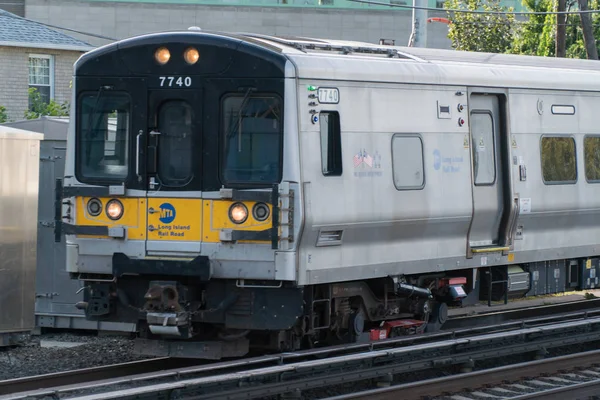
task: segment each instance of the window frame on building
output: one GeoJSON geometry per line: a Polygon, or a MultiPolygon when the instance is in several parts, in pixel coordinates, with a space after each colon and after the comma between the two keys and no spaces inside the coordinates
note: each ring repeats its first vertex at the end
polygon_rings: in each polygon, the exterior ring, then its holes
{"type": "Polygon", "coordinates": [[[49,92],[48,103],[55,98],[55,56],[48,54],[30,53],[28,56],[28,89],[32,88],[45,87],[49,87],[49,92]],[[38,59],[49,60],[49,84],[36,84],[32,83],[31,64],[31,59],[38,59]]]}

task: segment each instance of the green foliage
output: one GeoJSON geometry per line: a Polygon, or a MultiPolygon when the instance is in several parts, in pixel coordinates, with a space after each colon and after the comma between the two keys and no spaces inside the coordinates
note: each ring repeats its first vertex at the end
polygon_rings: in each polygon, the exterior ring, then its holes
{"type": "MultiPolygon", "coordinates": [[[[499,53],[504,53],[511,45],[513,41],[513,27],[515,19],[514,14],[494,14],[452,13],[448,12],[450,21],[448,37],[452,42],[452,47],[457,50],[499,53]]],[[[504,7],[500,6],[499,0],[448,0],[444,5],[446,9],[455,9],[509,12],[514,10],[512,7],[508,9],[504,7]]]]}
{"type": "Polygon", "coordinates": [[[0,106],[0,123],[3,123],[8,122],[8,116],[6,112],[6,108],[2,106],[0,106]]]}
{"type": "Polygon", "coordinates": [[[50,100],[47,104],[43,99],[40,93],[34,88],[28,88],[30,106],[29,110],[25,112],[25,119],[35,119],[44,116],[69,116],[69,104],[66,102],[59,104],[53,100],[50,100]]]}
{"type": "MultiPolygon", "coordinates": [[[[541,56],[555,56],[556,15],[528,15],[529,20],[526,23],[522,24],[515,31],[514,40],[512,45],[508,52],[516,54],[534,55],[541,56]]],[[[523,0],[523,4],[527,10],[537,12],[546,12],[555,11],[555,0],[523,0]]]]}
{"type": "MultiPolygon", "coordinates": [[[[514,15],[497,15],[454,13],[448,12],[450,21],[448,37],[452,42],[452,47],[457,50],[533,55],[551,57],[555,57],[556,25],[556,15],[529,15],[524,23],[515,22],[514,15]]],[[[566,57],[571,58],[587,58],[584,44],[580,18],[578,14],[568,14],[566,22],[566,57]]],[[[498,0],[448,0],[445,4],[445,9],[456,9],[509,12],[513,9],[508,9],[500,6],[498,0]]],[[[538,12],[557,11],[557,0],[522,0],[526,10],[538,12]]],[[[593,13],[592,18],[594,35],[600,45],[600,13],[593,13]]],[[[577,0],[567,0],[567,10],[577,9],[577,0]]],[[[588,5],[589,9],[599,9],[599,0],[590,0],[588,5]]]]}

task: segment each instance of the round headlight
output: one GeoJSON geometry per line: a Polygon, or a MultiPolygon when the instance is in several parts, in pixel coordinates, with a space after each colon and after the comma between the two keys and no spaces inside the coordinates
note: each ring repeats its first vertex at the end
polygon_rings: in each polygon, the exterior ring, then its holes
{"type": "Polygon", "coordinates": [[[254,205],[253,210],[253,217],[258,221],[263,221],[267,219],[269,217],[270,211],[269,207],[264,203],[258,203],[254,205]]]}
{"type": "Polygon", "coordinates": [[[200,56],[198,50],[192,47],[189,48],[184,51],[184,58],[187,63],[191,65],[195,64],[199,59],[200,56]]]}
{"type": "Polygon", "coordinates": [[[109,218],[113,220],[117,220],[121,218],[123,214],[124,210],[122,203],[118,200],[114,199],[108,202],[106,208],[106,213],[109,218]]]}
{"type": "Polygon", "coordinates": [[[160,47],[162,48],[157,49],[155,53],[155,60],[161,65],[163,65],[167,63],[170,59],[170,54],[169,50],[165,47],[160,47]]]}
{"type": "Polygon", "coordinates": [[[232,222],[238,224],[245,222],[248,216],[248,210],[246,206],[244,204],[240,203],[235,203],[230,207],[229,212],[229,217],[232,222]]]}
{"type": "Polygon", "coordinates": [[[99,216],[102,211],[102,204],[100,200],[96,198],[93,198],[88,201],[87,206],[87,210],[90,215],[95,216],[99,216]]]}

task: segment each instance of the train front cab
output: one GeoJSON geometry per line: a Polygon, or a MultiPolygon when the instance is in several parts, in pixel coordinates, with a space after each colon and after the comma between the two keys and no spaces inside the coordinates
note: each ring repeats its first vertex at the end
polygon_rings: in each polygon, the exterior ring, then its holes
{"type": "Polygon", "coordinates": [[[139,322],[141,350],[159,354],[213,358],[244,355],[248,350],[249,331],[274,332],[291,329],[302,314],[302,290],[294,285],[296,270],[292,240],[294,201],[299,168],[283,159],[298,159],[294,123],[294,80],[284,78],[292,70],[285,57],[274,49],[226,36],[184,32],[144,36],[109,45],[84,55],[75,66],[74,92],[71,112],[75,117],[69,135],[67,164],[61,198],[63,205],[57,228],[67,235],[67,268],[72,277],[83,281],[84,301],[79,304],[88,319],[139,322]],[[161,343],[154,339],[172,339],[161,343]]]}

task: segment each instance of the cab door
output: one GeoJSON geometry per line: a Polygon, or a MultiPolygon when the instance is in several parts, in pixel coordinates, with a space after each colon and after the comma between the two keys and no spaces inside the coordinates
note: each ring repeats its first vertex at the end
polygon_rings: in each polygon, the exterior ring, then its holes
{"type": "Polygon", "coordinates": [[[201,198],[202,182],[202,156],[203,140],[202,117],[202,96],[200,90],[155,90],[148,93],[148,120],[146,177],[147,181],[147,236],[146,251],[148,255],[192,256],[200,253],[202,232],[202,202],[201,198]]]}

